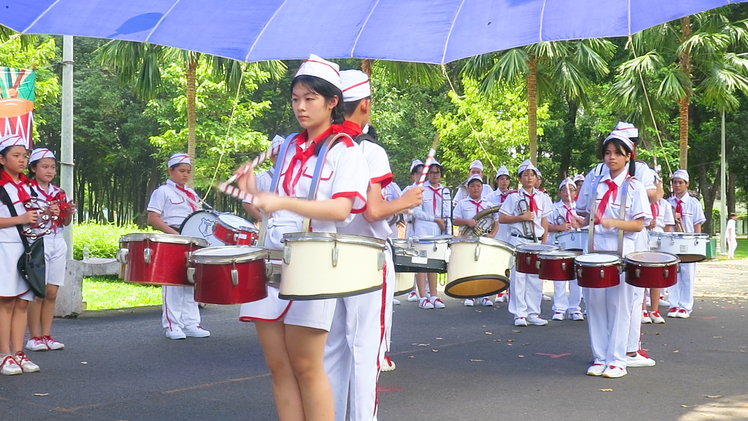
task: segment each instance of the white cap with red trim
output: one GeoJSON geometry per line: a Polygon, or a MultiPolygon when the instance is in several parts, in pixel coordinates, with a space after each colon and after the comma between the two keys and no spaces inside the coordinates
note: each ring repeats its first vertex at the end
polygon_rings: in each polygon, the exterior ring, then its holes
{"type": "Polygon", "coordinates": [[[338,64],[333,63],[322,58],[312,53],[309,58],[303,62],[297,71],[294,77],[303,76],[312,76],[320,78],[332,84],[342,91],[343,87],[338,64]]]}
{"type": "Polygon", "coordinates": [[[359,70],[346,70],[340,72],[342,83],[343,102],[352,102],[371,97],[371,87],[369,77],[363,72],[359,70]]]}
{"type": "Polygon", "coordinates": [[[56,158],[52,151],[46,148],[38,148],[33,150],[31,154],[29,160],[29,164],[40,160],[46,158],[56,159],[56,158]]]}
{"type": "Polygon", "coordinates": [[[419,159],[415,159],[417,160],[413,160],[410,167],[410,172],[412,173],[415,168],[419,166],[423,166],[425,164],[419,159]]]}
{"type": "Polygon", "coordinates": [[[479,160],[475,160],[470,164],[469,169],[469,170],[476,169],[480,169],[478,170],[483,171],[484,167],[481,161],[479,160]]]}
{"type": "Polygon", "coordinates": [[[673,174],[671,178],[674,179],[678,178],[686,182],[690,182],[690,180],[689,175],[687,171],[683,169],[677,169],[673,174]]]}
{"type": "Polygon", "coordinates": [[[626,122],[621,122],[619,121],[616,125],[614,130],[623,132],[628,138],[635,138],[639,137],[639,130],[633,124],[626,122]]]}
{"type": "Polygon", "coordinates": [[[574,181],[569,177],[567,177],[561,181],[558,188],[560,192],[560,190],[564,189],[567,184],[571,184],[575,189],[574,181]]]}
{"type": "Polygon", "coordinates": [[[22,137],[15,134],[7,134],[7,135],[0,137],[0,152],[10,147],[15,146],[22,146],[27,149],[28,147],[28,142],[22,137]]]}
{"type": "Polygon", "coordinates": [[[498,178],[503,175],[510,176],[510,173],[505,165],[502,165],[497,171],[495,178],[495,179],[498,178]]]}
{"type": "Polygon", "coordinates": [[[518,175],[522,176],[522,173],[526,170],[533,170],[537,176],[540,176],[540,173],[536,166],[532,164],[532,162],[528,159],[521,163],[518,169],[518,175]]]}
{"type": "Polygon", "coordinates": [[[609,134],[603,142],[603,146],[613,139],[617,139],[623,142],[629,149],[632,153],[634,151],[635,143],[626,135],[625,131],[615,130],[609,134]]]}
{"type": "Polygon", "coordinates": [[[583,181],[585,180],[585,176],[582,174],[578,174],[574,176],[573,181],[575,184],[578,181],[583,181]]]}
{"type": "Polygon", "coordinates": [[[471,181],[478,180],[481,182],[481,186],[483,184],[483,180],[481,176],[477,174],[472,174],[467,180],[466,185],[469,186],[471,182],[471,181]]]}
{"type": "Polygon", "coordinates": [[[170,157],[167,164],[168,168],[170,168],[176,165],[181,164],[187,164],[191,165],[191,163],[190,159],[188,155],[184,153],[176,153],[170,157]]]}

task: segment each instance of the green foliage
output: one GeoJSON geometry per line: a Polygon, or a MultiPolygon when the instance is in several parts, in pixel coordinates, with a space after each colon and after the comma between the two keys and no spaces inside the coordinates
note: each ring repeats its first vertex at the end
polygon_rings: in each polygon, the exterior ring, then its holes
{"type": "Polygon", "coordinates": [[[135,225],[131,224],[118,226],[111,224],[82,223],[80,224],[75,224],[73,231],[73,255],[75,260],[82,260],[84,245],[88,245],[90,257],[114,258],[119,247],[119,241],[122,236],[133,233],[146,232],[155,232],[150,228],[142,229],[135,225]]]}
{"type": "Polygon", "coordinates": [[[151,306],[160,306],[162,303],[162,288],[158,286],[142,285],[124,282],[120,280],[115,276],[100,276],[96,277],[84,278],[82,285],[82,295],[83,299],[86,304],[86,310],[105,310],[136,307],[151,306]]]}

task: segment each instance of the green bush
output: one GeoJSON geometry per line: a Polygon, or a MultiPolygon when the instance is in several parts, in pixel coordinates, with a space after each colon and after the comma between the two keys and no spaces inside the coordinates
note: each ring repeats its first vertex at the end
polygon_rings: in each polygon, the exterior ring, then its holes
{"type": "Polygon", "coordinates": [[[73,236],[73,253],[74,259],[82,260],[84,244],[88,244],[90,257],[114,258],[119,246],[119,241],[121,237],[127,234],[142,232],[155,232],[152,228],[142,229],[133,224],[121,226],[110,224],[83,223],[74,225],[73,236]]]}

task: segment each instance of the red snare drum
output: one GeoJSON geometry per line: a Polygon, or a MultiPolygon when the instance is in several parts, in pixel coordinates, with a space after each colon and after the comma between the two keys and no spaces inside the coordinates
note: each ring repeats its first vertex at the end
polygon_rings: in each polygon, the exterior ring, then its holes
{"type": "Polygon", "coordinates": [[[580,287],[591,288],[605,288],[615,286],[620,283],[620,276],[622,269],[622,265],[621,258],[617,255],[606,253],[589,253],[591,254],[582,255],[575,257],[575,263],[577,282],[580,287]]]}
{"type": "Polygon", "coordinates": [[[538,254],[539,274],[539,278],[544,280],[565,281],[576,279],[575,272],[575,257],[579,254],[574,252],[557,250],[538,254]]]}
{"type": "Polygon", "coordinates": [[[187,259],[191,253],[208,245],[207,241],[199,238],[167,234],[131,234],[123,236],[120,240],[120,249],[117,254],[118,259],[125,267],[124,280],[128,282],[156,285],[170,285],[191,286],[187,279],[187,259]]]}
{"type": "Polygon", "coordinates": [[[631,285],[646,288],[665,288],[675,285],[677,281],[677,273],[679,270],[680,259],[675,255],[663,252],[641,251],[627,254],[624,259],[626,275],[626,282],[631,285]]]}
{"type": "Polygon", "coordinates": [[[213,231],[214,236],[227,245],[255,245],[257,241],[259,231],[253,223],[233,214],[226,213],[218,215],[217,222],[214,226],[213,231]]]}
{"type": "Polygon", "coordinates": [[[554,250],[558,250],[557,246],[548,244],[530,243],[525,244],[516,245],[516,271],[521,273],[532,274],[539,274],[538,257],[539,253],[548,252],[554,250]]]}
{"type": "Polygon", "coordinates": [[[231,305],[257,301],[267,297],[266,281],[268,277],[272,275],[272,266],[267,264],[268,251],[262,248],[245,246],[223,246],[219,247],[211,247],[196,251],[191,256],[188,263],[187,276],[190,282],[194,282],[195,290],[195,301],[203,303],[231,305]]]}

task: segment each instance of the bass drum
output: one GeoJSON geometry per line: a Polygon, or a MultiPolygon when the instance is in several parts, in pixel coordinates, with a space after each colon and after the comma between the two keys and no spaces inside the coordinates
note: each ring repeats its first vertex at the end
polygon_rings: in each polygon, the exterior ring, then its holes
{"type": "Polygon", "coordinates": [[[226,244],[218,239],[214,234],[215,227],[218,220],[218,213],[210,210],[199,210],[189,215],[183,222],[179,230],[181,235],[200,238],[208,242],[209,246],[222,246],[226,244]]]}
{"type": "Polygon", "coordinates": [[[484,236],[480,237],[459,237],[454,239],[450,245],[451,254],[447,274],[447,284],[444,292],[449,296],[455,298],[477,298],[499,293],[507,289],[510,281],[507,275],[514,263],[514,247],[510,244],[484,236]]]}

